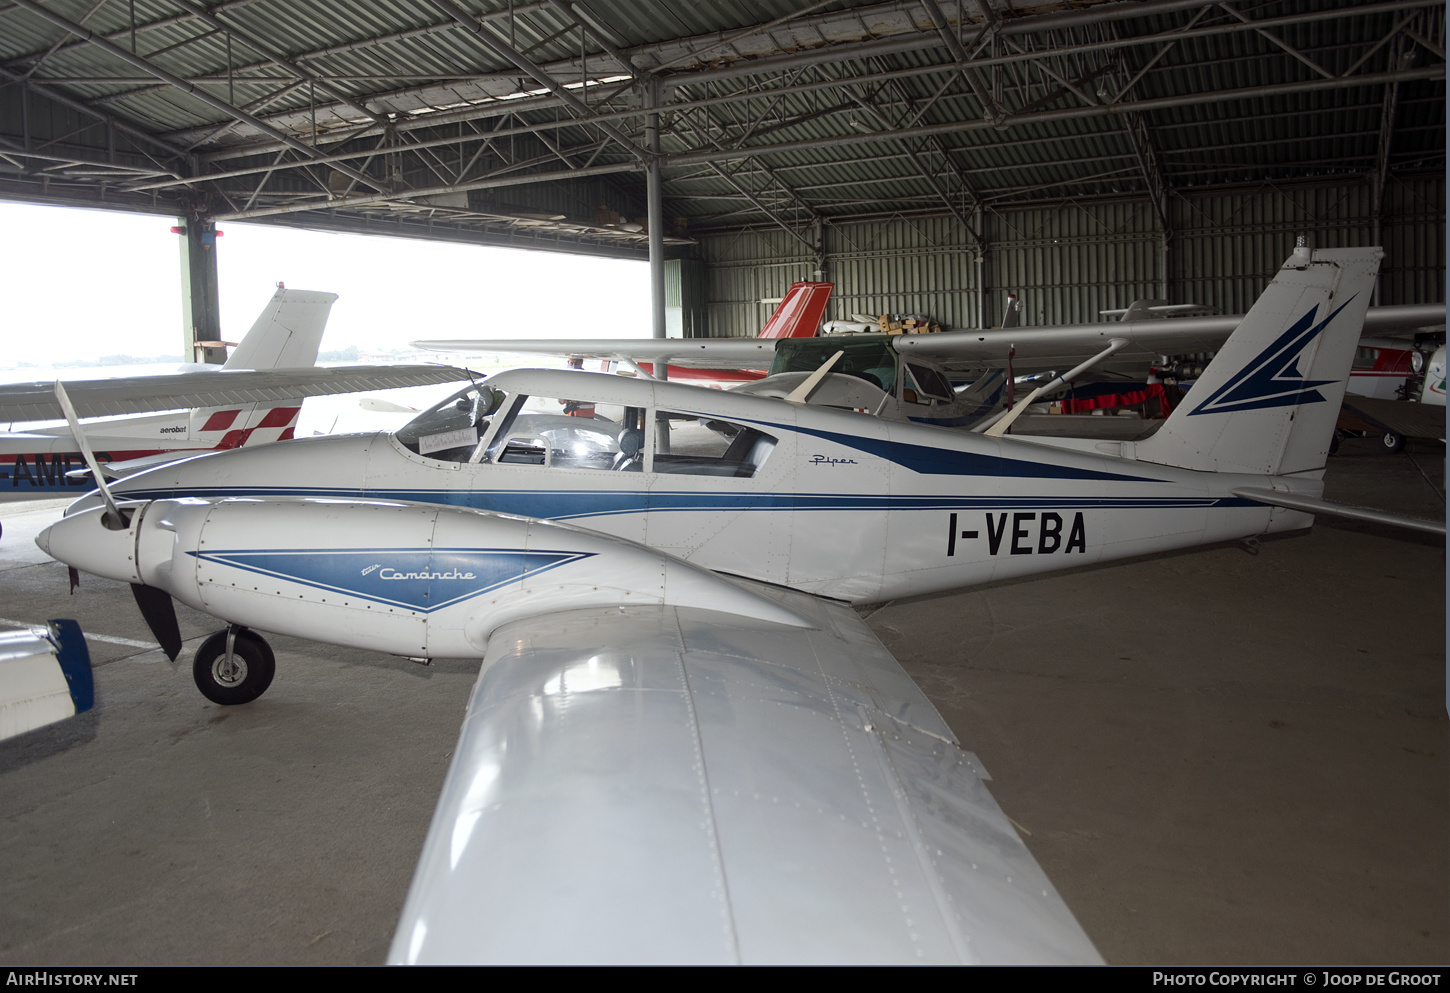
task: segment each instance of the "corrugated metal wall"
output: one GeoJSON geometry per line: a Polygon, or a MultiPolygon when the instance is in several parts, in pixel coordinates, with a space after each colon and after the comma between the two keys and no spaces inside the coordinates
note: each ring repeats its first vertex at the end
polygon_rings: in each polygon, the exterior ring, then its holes
{"type": "MultiPolygon", "coordinates": [[[[952,217],[913,217],[825,226],[825,278],[838,284],[826,318],[844,318],[851,314],[927,313],[947,327],[968,328],[999,324],[1008,291],[1020,294],[1024,324],[1051,324],[1101,320],[1099,310],[1126,307],[1133,299],[1165,296],[1174,302],[1204,304],[1232,314],[1246,311],[1304,233],[1317,248],[1373,244],[1376,232],[1372,184],[1359,177],[1345,184],[1265,185],[1209,192],[1177,191],[1167,204],[1172,236],[1165,251],[1155,210],[1144,200],[1074,201],[982,212],[980,230],[989,250],[981,263],[972,235],[952,217]]],[[[759,300],[782,295],[791,281],[816,278],[816,262],[803,243],[777,228],[702,237],[699,249],[708,269],[709,327],[713,336],[756,334],[772,308],[759,300]]],[[[1385,189],[1380,239],[1386,250],[1379,289],[1379,304],[1438,302],[1445,299],[1445,191],[1444,176],[1393,177],[1385,189]]]]}

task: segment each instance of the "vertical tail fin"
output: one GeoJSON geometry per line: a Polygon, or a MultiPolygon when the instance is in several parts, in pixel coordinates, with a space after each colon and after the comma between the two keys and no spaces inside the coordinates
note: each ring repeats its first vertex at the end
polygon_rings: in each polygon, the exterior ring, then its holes
{"type": "Polygon", "coordinates": [[[321,340],[331,307],[337,298],[337,294],[279,288],[225,364],[225,369],[309,368],[315,365],[321,340]]]}
{"type": "Polygon", "coordinates": [[[1176,411],[1152,437],[1135,445],[1138,460],[1201,470],[1263,474],[1286,474],[1323,468],[1382,253],[1378,247],[1313,251],[1301,247],[1290,257],[1176,411]]]}
{"type": "Polygon", "coordinates": [[[757,337],[764,339],[799,337],[815,337],[835,284],[828,282],[797,282],[792,284],[782,301],[757,337]]]}

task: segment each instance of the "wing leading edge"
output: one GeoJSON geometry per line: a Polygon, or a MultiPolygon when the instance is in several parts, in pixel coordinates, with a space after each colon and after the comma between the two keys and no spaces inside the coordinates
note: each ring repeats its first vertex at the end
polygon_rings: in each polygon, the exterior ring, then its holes
{"type": "Polygon", "coordinates": [[[854,612],[804,595],[747,584],[820,625],[818,629],[789,628],[702,609],[667,607],[592,609],[542,615],[504,625],[492,637],[389,958],[398,963],[576,962],[731,963],[1099,962],[1092,945],[985,788],[976,758],[961,750],[935,709],[854,612]]]}
{"type": "MultiPolygon", "coordinates": [[[[470,379],[470,374],[462,368],[426,364],[420,365],[317,367],[253,370],[208,369],[165,375],[66,381],[65,386],[80,417],[109,416],[244,403],[300,400],[307,397],[447,383],[470,379]]],[[[64,415],[54,395],[54,381],[0,385],[0,421],[38,421],[58,419],[64,415]]]]}

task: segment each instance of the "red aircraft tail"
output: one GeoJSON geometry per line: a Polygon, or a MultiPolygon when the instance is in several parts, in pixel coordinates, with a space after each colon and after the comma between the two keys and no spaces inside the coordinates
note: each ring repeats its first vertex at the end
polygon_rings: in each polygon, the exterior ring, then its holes
{"type": "Polygon", "coordinates": [[[786,295],[761,332],[758,337],[764,339],[799,337],[813,337],[817,334],[829,299],[834,288],[834,282],[796,282],[791,285],[786,295]]]}

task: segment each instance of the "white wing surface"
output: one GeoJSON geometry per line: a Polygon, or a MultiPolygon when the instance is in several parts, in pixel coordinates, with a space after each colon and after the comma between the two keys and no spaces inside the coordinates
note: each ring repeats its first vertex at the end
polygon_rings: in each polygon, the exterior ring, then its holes
{"type": "MultiPolygon", "coordinates": [[[[1114,363],[1151,363],[1158,355],[1217,350],[1239,325],[1244,315],[1218,316],[1083,324],[949,332],[926,335],[903,335],[894,340],[898,351],[905,355],[920,354],[952,365],[1005,362],[1010,351],[1015,350],[1014,361],[1025,367],[1069,366],[1103,349],[1114,338],[1126,338],[1131,344],[1113,356],[1114,363]]],[[[1366,315],[1362,332],[1367,335],[1393,333],[1446,324],[1445,304],[1372,307],[1366,315]]]]}
{"type": "Polygon", "coordinates": [[[984,775],[913,682],[852,610],[796,593],[745,583],[818,624],[818,629],[789,628],[713,611],[673,607],[594,609],[548,614],[508,624],[494,632],[392,949],[397,963],[901,963],[1098,962],[1097,953],[982,783],[984,775]]]}
{"type": "MultiPolygon", "coordinates": [[[[437,365],[401,365],[249,370],[212,369],[164,375],[66,381],[66,389],[80,417],[116,415],[270,401],[300,400],[306,397],[446,383],[470,378],[467,370],[437,365]]],[[[0,386],[0,421],[40,421],[64,418],[64,414],[56,400],[53,381],[0,386]]]]}
{"type": "Polygon", "coordinates": [[[537,340],[481,339],[420,340],[411,343],[413,347],[433,351],[461,353],[486,353],[569,356],[597,359],[626,359],[637,362],[666,361],[683,367],[708,369],[769,368],[774,358],[777,339],[736,338],[596,339],[541,339],[537,340]]]}

